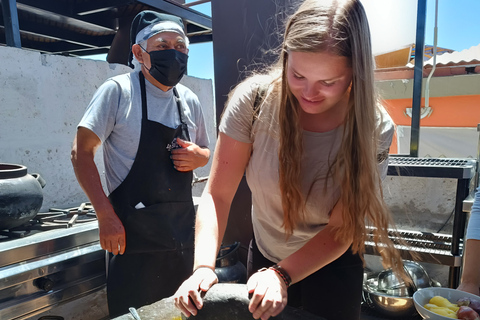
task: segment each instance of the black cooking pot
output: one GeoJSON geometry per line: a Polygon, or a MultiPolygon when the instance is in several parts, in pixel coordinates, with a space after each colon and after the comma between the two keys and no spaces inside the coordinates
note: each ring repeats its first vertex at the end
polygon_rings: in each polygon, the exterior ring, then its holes
{"type": "Polygon", "coordinates": [[[44,179],[38,174],[28,174],[26,166],[14,164],[0,163],[0,230],[12,229],[25,223],[35,217],[42,206],[43,200],[43,193],[42,189],[45,185],[44,179]]]}

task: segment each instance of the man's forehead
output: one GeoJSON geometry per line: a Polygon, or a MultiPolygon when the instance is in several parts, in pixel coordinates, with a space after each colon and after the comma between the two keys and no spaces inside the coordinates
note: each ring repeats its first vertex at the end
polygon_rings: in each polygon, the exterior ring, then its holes
{"type": "Polygon", "coordinates": [[[162,32],[158,34],[157,34],[152,37],[148,39],[148,42],[171,42],[173,41],[185,43],[185,39],[180,35],[178,33],[172,32],[162,32]]]}

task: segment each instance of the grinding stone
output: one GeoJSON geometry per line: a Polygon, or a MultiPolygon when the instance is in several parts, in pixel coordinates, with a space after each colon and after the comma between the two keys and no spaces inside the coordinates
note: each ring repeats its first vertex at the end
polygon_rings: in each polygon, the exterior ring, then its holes
{"type": "MultiPolygon", "coordinates": [[[[247,288],[246,284],[220,283],[213,286],[204,296],[204,305],[197,315],[187,318],[190,320],[249,320],[253,319],[252,315],[248,310],[249,301],[247,288]]],[[[142,320],[183,320],[187,319],[174,307],[173,297],[168,297],[150,305],[137,309],[142,320]]],[[[305,311],[287,306],[280,315],[269,319],[276,320],[326,320],[305,311]]],[[[113,320],[131,320],[134,318],[130,314],[126,314],[113,320]]]]}

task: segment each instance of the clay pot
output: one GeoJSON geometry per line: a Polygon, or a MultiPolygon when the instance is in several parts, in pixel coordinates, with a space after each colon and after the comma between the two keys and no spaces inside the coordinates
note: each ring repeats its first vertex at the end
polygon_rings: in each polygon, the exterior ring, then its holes
{"type": "Polygon", "coordinates": [[[27,167],[15,164],[0,163],[0,230],[12,229],[25,223],[35,217],[42,206],[43,200],[43,193],[42,189],[45,185],[45,182],[41,176],[35,173],[31,175],[27,173],[27,167]]]}

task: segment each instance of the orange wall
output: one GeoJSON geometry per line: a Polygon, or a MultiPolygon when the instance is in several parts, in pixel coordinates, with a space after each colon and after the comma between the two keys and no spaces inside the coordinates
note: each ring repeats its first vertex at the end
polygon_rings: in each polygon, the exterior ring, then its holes
{"type": "MultiPolygon", "coordinates": [[[[431,114],[420,120],[420,125],[430,127],[477,127],[477,124],[480,123],[480,95],[471,95],[467,96],[434,97],[429,99],[429,106],[434,110],[431,114]]],[[[396,125],[402,125],[411,126],[411,118],[405,112],[406,108],[412,108],[412,99],[394,99],[390,100],[385,100],[385,106],[396,125]]],[[[422,97],[422,107],[424,107],[425,100],[422,97]]]]}
{"type": "MultiPolygon", "coordinates": [[[[480,121],[480,95],[471,95],[467,96],[434,97],[429,99],[429,105],[433,110],[431,114],[420,120],[420,126],[427,127],[472,127],[476,128],[480,121]]],[[[393,99],[384,101],[385,106],[396,125],[411,126],[411,117],[405,114],[406,108],[412,108],[412,99],[393,99]]],[[[398,154],[397,138],[395,133],[390,150],[390,154],[398,154]]],[[[425,99],[422,97],[422,107],[424,107],[425,99]]]]}

